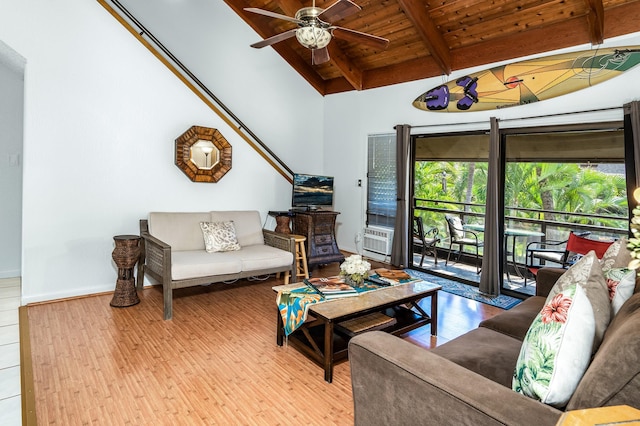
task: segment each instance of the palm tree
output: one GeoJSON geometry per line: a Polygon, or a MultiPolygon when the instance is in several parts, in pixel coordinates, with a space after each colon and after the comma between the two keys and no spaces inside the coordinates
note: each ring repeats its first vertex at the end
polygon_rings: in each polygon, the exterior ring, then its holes
{"type": "MultiPolygon", "coordinates": [[[[556,212],[564,212],[580,213],[584,212],[614,215],[627,215],[625,178],[618,175],[608,175],[592,169],[581,167],[576,163],[508,163],[506,167],[505,186],[505,206],[546,211],[536,218],[556,221],[575,222],[575,219],[559,217],[556,212]]],[[[415,167],[415,197],[457,202],[482,204],[486,201],[487,162],[436,162],[418,161],[415,167]]],[[[620,220],[601,220],[595,224],[591,218],[582,218],[579,223],[591,223],[597,225],[620,226],[620,220]]],[[[482,208],[470,208],[466,206],[465,210],[482,212],[482,208]]],[[[519,217],[532,217],[527,212],[518,212],[519,217]]]]}

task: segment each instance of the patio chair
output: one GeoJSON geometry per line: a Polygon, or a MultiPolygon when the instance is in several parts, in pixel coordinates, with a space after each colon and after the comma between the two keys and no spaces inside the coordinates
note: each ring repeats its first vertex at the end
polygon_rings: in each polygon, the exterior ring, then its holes
{"type": "Polygon", "coordinates": [[[429,253],[434,256],[434,263],[437,267],[438,262],[437,249],[437,245],[441,240],[438,236],[439,230],[435,227],[431,227],[429,230],[425,231],[422,217],[416,216],[413,221],[413,253],[421,253],[420,267],[422,268],[425,255],[429,253]]]}
{"type": "Polygon", "coordinates": [[[459,248],[458,259],[459,260],[462,254],[465,245],[475,247],[476,267],[477,273],[480,273],[479,252],[479,248],[483,246],[483,242],[478,239],[478,234],[472,231],[464,229],[464,225],[461,219],[457,215],[447,214],[445,216],[447,226],[449,245],[449,251],[445,265],[448,265],[453,245],[458,245],[459,248]]]}
{"type": "MultiPolygon", "coordinates": [[[[588,252],[594,250],[598,259],[602,258],[604,254],[613,241],[600,241],[587,238],[590,232],[574,232],[572,231],[566,241],[559,241],[531,242],[527,245],[526,252],[527,268],[535,277],[539,268],[546,265],[546,262],[551,262],[557,264],[562,268],[568,268],[588,252]],[[563,249],[562,245],[565,245],[563,249]]],[[[526,285],[526,276],[525,278],[525,287],[526,285]]]]}

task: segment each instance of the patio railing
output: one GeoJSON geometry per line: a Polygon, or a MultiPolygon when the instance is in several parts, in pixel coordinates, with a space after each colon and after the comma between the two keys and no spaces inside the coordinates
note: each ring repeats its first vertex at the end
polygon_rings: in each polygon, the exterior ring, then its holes
{"type": "MultiPolygon", "coordinates": [[[[543,210],[513,207],[506,207],[505,228],[519,228],[544,234],[544,236],[538,238],[518,239],[515,246],[515,254],[518,264],[524,265],[526,246],[530,241],[565,241],[571,231],[590,232],[589,238],[600,239],[617,239],[628,235],[628,229],[629,217],[612,215],[543,210]],[[550,217],[554,219],[544,219],[550,217]]],[[[414,206],[414,213],[421,216],[426,226],[436,226],[439,230],[442,240],[439,246],[446,250],[450,246],[446,240],[447,232],[444,214],[458,214],[462,219],[464,223],[484,223],[484,204],[479,204],[429,199],[415,199],[414,206]]]]}

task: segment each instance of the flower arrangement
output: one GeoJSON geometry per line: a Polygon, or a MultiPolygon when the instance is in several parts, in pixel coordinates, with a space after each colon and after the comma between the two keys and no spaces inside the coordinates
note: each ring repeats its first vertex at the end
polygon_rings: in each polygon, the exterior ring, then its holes
{"type": "Polygon", "coordinates": [[[638,270],[640,267],[640,207],[637,207],[632,210],[633,216],[630,223],[630,226],[633,237],[629,239],[627,247],[630,250],[632,259],[628,266],[631,269],[638,270]]]}
{"type": "Polygon", "coordinates": [[[371,264],[363,259],[361,255],[350,255],[340,266],[340,275],[344,277],[347,282],[357,286],[362,285],[364,279],[368,277],[368,273],[371,268],[371,264]]]}

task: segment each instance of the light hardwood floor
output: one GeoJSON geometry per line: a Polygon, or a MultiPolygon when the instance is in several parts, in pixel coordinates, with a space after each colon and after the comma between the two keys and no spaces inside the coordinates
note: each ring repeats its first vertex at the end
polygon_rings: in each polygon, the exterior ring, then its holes
{"type": "MultiPolygon", "coordinates": [[[[188,424],[253,425],[353,425],[353,407],[348,360],[335,366],[333,384],[323,381],[323,370],[292,347],[275,345],[276,323],[275,295],[270,287],[283,281],[272,278],[264,282],[217,284],[174,292],[174,318],[169,321],[162,320],[162,293],[160,287],[146,288],[139,294],[142,303],[129,308],[114,308],[109,305],[112,294],[100,295],[27,307],[31,349],[34,392],[38,424],[137,424],[164,425],[188,424]]],[[[429,325],[403,336],[417,344],[428,348],[449,340],[476,327],[481,320],[499,313],[500,309],[442,292],[439,297],[439,337],[431,337],[429,325]]],[[[334,275],[339,271],[337,264],[313,271],[316,276],[334,275]]],[[[423,306],[428,312],[429,302],[423,306]]]]}

